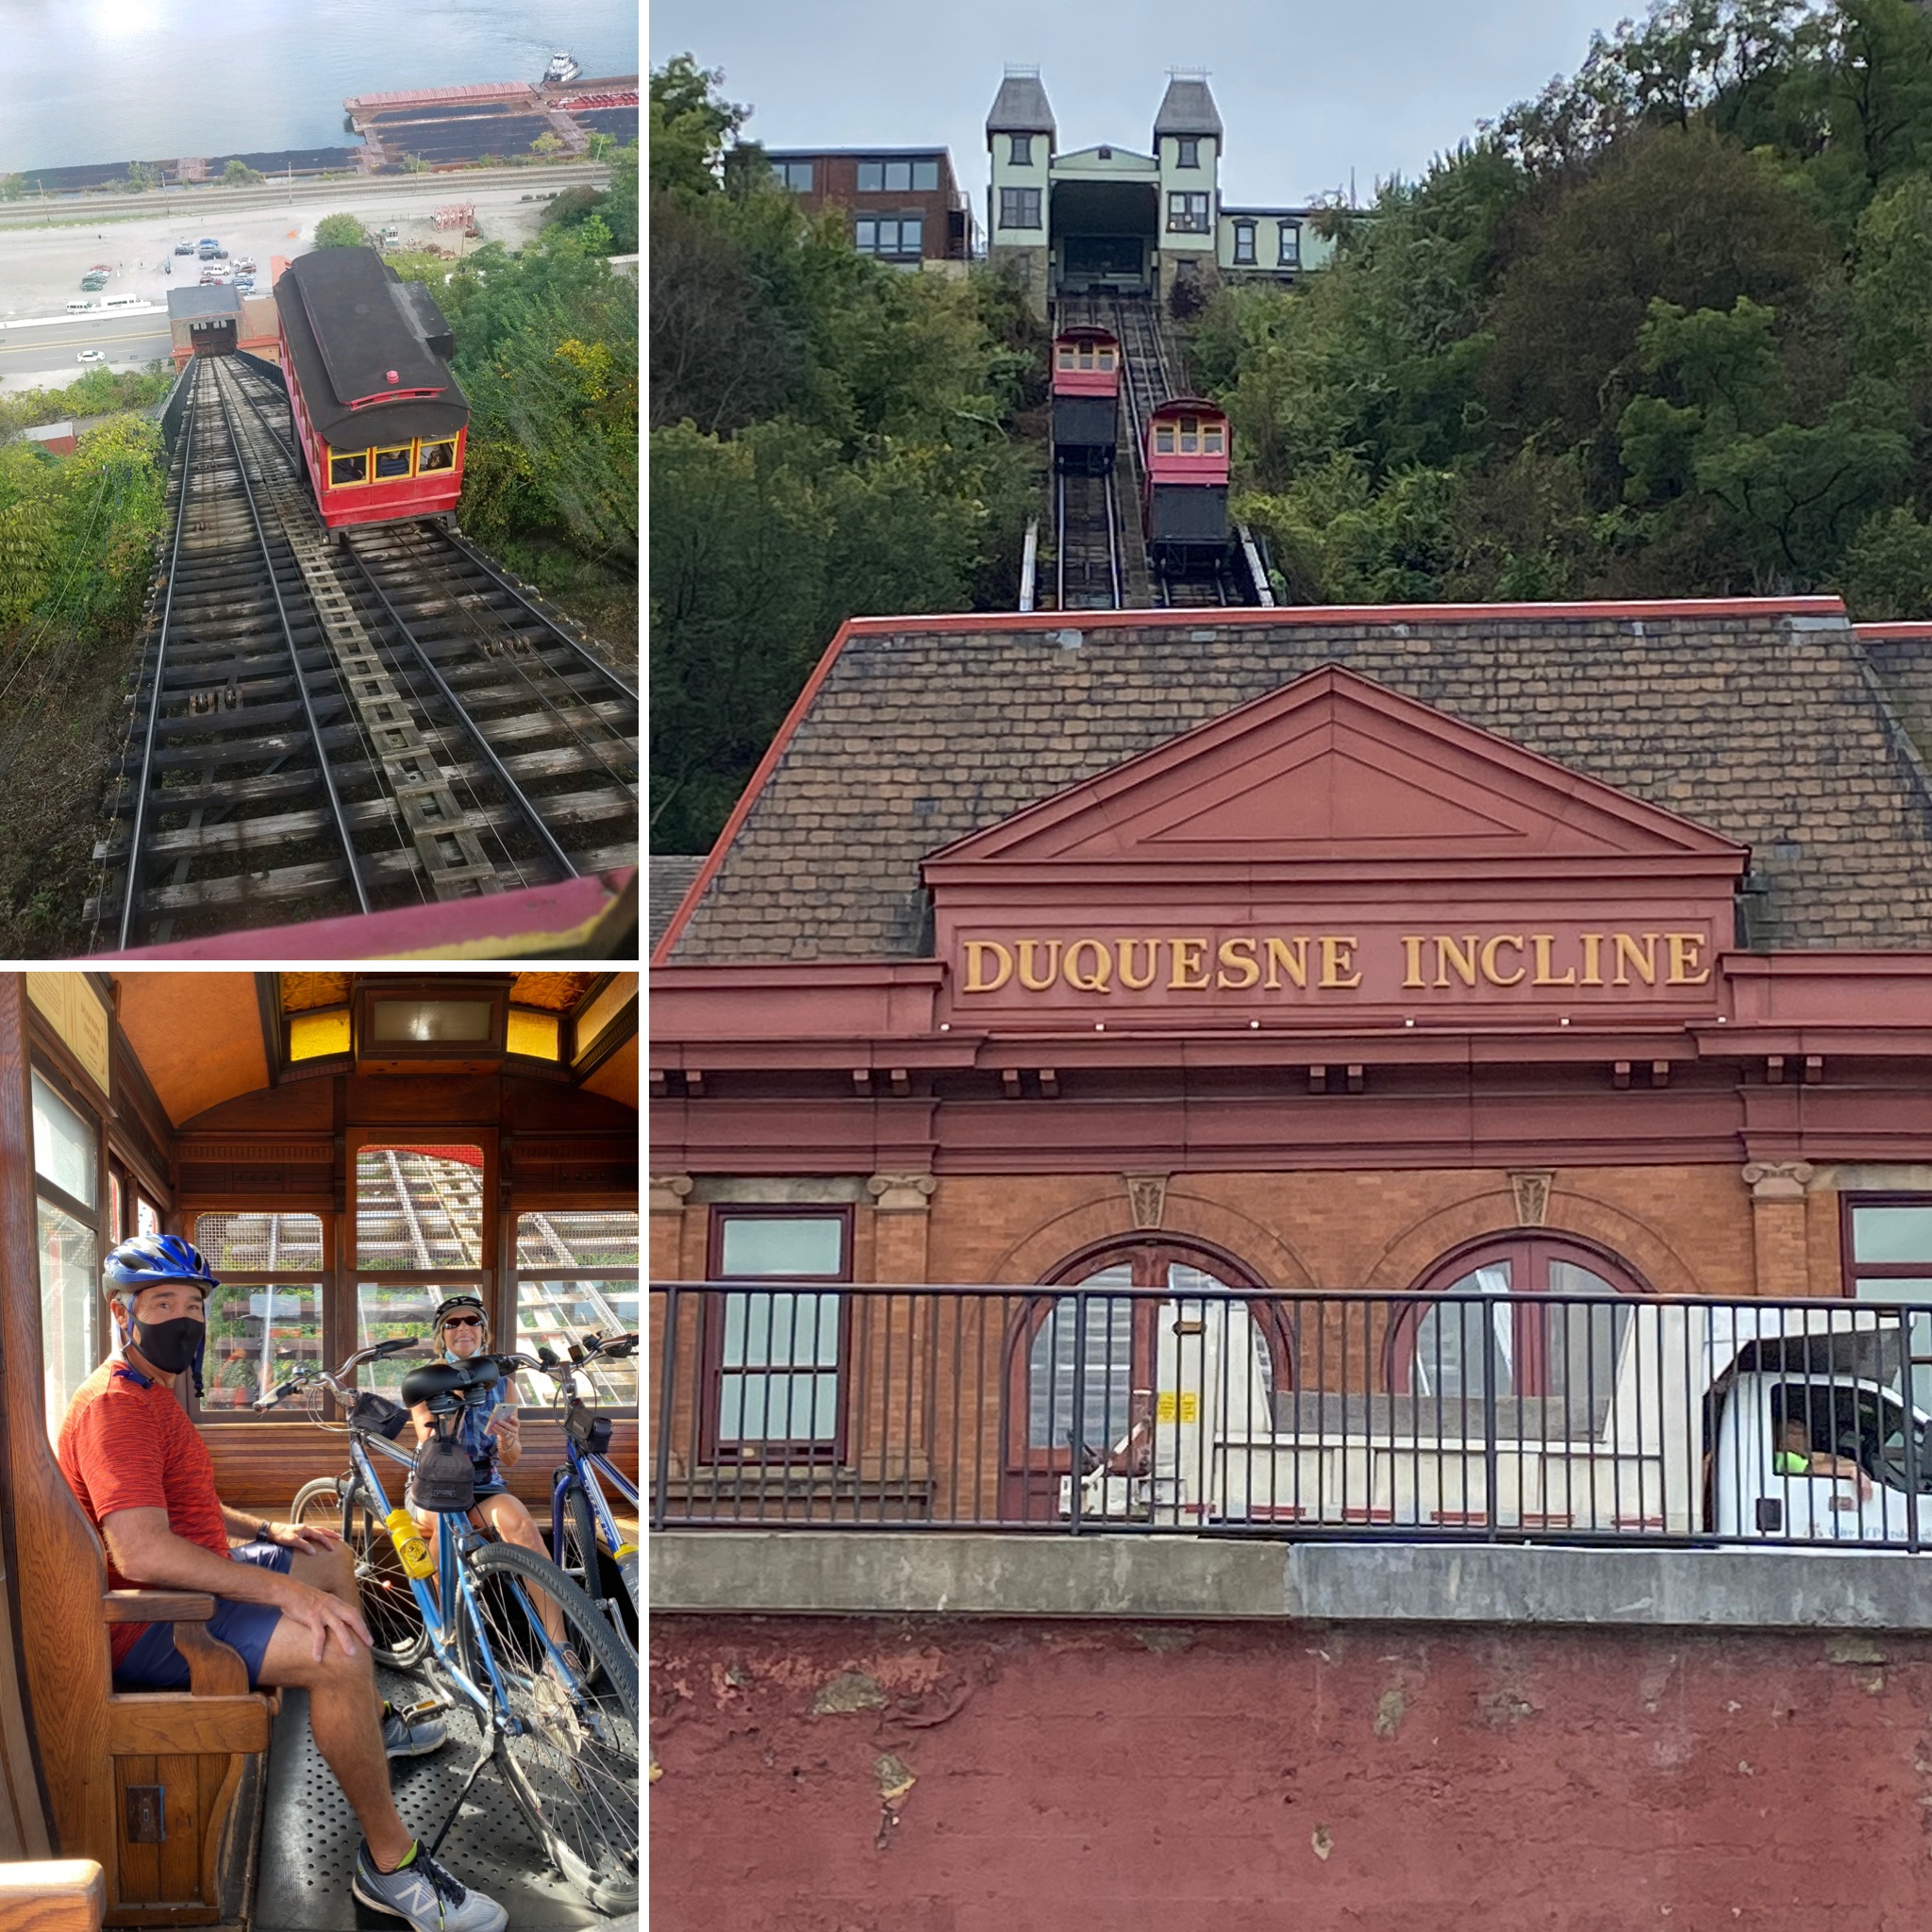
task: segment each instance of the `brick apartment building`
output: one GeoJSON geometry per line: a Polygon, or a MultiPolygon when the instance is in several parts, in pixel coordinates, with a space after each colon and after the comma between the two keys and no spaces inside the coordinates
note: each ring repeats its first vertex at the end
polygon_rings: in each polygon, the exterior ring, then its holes
{"type": "Polygon", "coordinates": [[[973,218],[969,202],[958,187],[947,150],[915,149],[789,149],[766,151],[774,176],[814,214],[834,207],[850,214],[855,246],[860,252],[895,266],[915,267],[926,262],[967,262],[974,254],[973,218]]]}

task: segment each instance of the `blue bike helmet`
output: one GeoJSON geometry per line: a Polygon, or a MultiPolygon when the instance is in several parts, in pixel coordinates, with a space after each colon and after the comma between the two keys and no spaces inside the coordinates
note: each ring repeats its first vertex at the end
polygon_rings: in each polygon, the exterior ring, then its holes
{"type": "Polygon", "coordinates": [[[109,1291],[121,1290],[138,1292],[143,1288],[174,1282],[193,1282],[210,1291],[220,1285],[205,1257],[190,1242],[178,1236],[142,1234],[123,1241],[109,1252],[103,1263],[104,1280],[109,1291]]]}
{"type": "MultiPolygon", "coordinates": [[[[109,1295],[119,1292],[133,1296],[145,1288],[175,1283],[191,1283],[209,1291],[220,1286],[203,1255],[188,1241],[177,1236],[142,1234],[122,1242],[109,1252],[103,1264],[104,1285],[109,1295]]],[[[189,1367],[197,1399],[204,1394],[203,1376],[206,1331],[189,1367]]]]}

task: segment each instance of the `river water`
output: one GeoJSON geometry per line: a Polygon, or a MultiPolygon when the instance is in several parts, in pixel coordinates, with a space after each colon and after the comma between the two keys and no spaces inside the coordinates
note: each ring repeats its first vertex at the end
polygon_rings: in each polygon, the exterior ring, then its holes
{"type": "Polygon", "coordinates": [[[538,79],[554,51],[570,50],[587,77],[640,72],[638,0],[556,0],[546,7],[508,0],[0,0],[0,173],[126,159],[154,159],[355,143],[343,130],[343,98],[385,90],[538,79]]]}

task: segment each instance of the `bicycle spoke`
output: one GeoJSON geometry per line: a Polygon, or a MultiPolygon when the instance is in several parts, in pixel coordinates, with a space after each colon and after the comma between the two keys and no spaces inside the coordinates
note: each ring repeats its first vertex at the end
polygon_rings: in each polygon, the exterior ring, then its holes
{"type": "Polygon", "coordinates": [[[506,1771],[513,1790],[566,1876],[601,1910],[633,1909],[637,1896],[639,1737],[636,1672],[592,1603],[554,1565],[525,1550],[491,1544],[469,1559],[474,1589],[465,1606],[464,1665],[479,1684],[488,1682],[492,1664],[513,1733],[500,1738],[506,1771]]]}

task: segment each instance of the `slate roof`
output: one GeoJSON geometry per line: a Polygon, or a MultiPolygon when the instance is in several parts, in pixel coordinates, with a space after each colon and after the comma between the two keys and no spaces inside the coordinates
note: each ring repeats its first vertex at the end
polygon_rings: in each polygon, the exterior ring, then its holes
{"type": "Polygon", "coordinates": [[[665,931],[679,903],[703,863],[702,857],[652,854],[648,863],[648,945],[655,946],[665,931]]]}
{"type": "Polygon", "coordinates": [[[1932,645],[1891,648],[1885,666],[1841,618],[1731,605],[1724,614],[1660,614],[1654,606],[1575,614],[1522,609],[1444,617],[1421,609],[1352,621],[1346,608],[1191,625],[1085,620],[1077,648],[1064,645],[1059,623],[984,631],[873,621],[848,635],[670,956],[680,961],[928,957],[929,907],[918,868],[924,856],[1327,662],[1349,669],[1754,848],[1753,943],[1763,948],[1932,949],[1932,747],[1905,723],[1909,708],[1932,724],[1932,645]]]}
{"type": "Polygon", "coordinates": [[[1040,132],[1055,135],[1056,124],[1042,85],[1037,75],[1007,74],[986,121],[986,134],[1040,132]]]}
{"type": "Polygon", "coordinates": [[[1157,141],[1163,136],[1212,136],[1218,141],[1224,137],[1224,126],[1209,88],[1204,79],[1171,77],[1153,127],[1157,141]]]}
{"type": "Polygon", "coordinates": [[[171,322],[184,319],[192,321],[240,315],[242,301],[239,291],[233,284],[211,284],[174,289],[168,291],[168,310],[171,322]]]}

